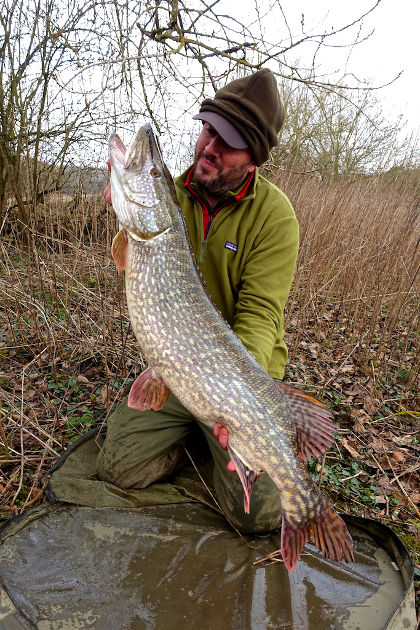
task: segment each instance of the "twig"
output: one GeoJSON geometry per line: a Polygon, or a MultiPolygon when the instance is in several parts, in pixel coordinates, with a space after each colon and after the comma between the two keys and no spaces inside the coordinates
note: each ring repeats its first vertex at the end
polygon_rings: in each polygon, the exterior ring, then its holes
{"type": "MultiPolygon", "coordinates": [[[[0,459],[0,464],[13,463],[19,462],[21,458],[13,458],[9,459],[0,459]]],[[[38,462],[40,458],[39,456],[35,457],[25,457],[25,461],[28,462],[38,462]]],[[[45,459],[54,459],[57,457],[54,455],[46,455],[45,459]]]]}
{"type": "Polygon", "coordinates": [[[50,475],[48,475],[45,480],[41,488],[34,498],[31,501],[27,502],[25,501],[24,505],[22,507],[19,511],[19,513],[21,513],[26,509],[38,501],[42,496],[48,484],[50,477],[50,475]]]}
{"type": "Polygon", "coordinates": [[[398,484],[399,487],[413,508],[418,517],[420,518],[420,512],[419,510],[408,495],[406,491],[402,486],[397,476],[396,475],[390,460],[385,450],[383,450],[384,453],[386,457],[390,467],[394,475],[394,480],[396,480],[398,484]]]}
{"type": "Polygon", "coordinates": [[[23,505],[22,504],[21,512],[23,512],[25,508],[34,503],[37,498],[41,495],[46,485],[45,482],[40,492],[38,492],[34,500],[29,501],[29,497],[30,497],[38,481],[38,479],[41,473],[42,467],[45,461],[46,451],[44,452],[41,459],[38,464],[36,473],[33,476],[33,482],[30,490],[23,505]]]}
{"type": "Polygon", "coordinates": [[[231,526],[236,532],[246,545],[253,549],[258,550],[255,546],[250,544],[245,538],[241,532],[235,527],[221,507],[200,473],[194,461],[187,448],[184,445],[184,449],[194,468],[203,484],[217,507],[221,514],[223,514],[226,519],[231,526]]]}
{"type": "MultiPolygon", "coordinates": [[[[56,456],[58,457],[59,453],[46,443],[44,442],[38,437],[28,429],[25,427],[23,427],[23,431],[25,432],[41,444],[44,448],[48,450],[56,456]]],[[[42,434],[46,435],[47,438],[55,442],[61,447],[61,444],[51,436],[50,436],[44,431],[39,427],[37,427],[42,434]]],[[[12,418],[10,418],[12,424],[18,425],[18,423],[12,418]]]]}
{"type": "Polygon", "coordinates": [[[341,479],[340,482],[341,483],[345,482],[354,478],[357,477],[365,471],[361,470],[355,474],[351,476],[347,477],[341,479]]]}
{"type": "Polygon", "coordinates": [[[201,481],[217,507],[218,511],[222,514],[224,514],[224,513],[221,507],[217,501],[214,495],[211,491],[209,487],[206,483],[199,471],[194,461],[187,448],[184,446],[185,453],[186,453],[191,462],[201,481]]]}
{"type": "Polygon", "coordinates": [[[321,468],[319,474],[318,489],[322,488],[321,487],[322,480],[322,476],[324,468],[326,457],[326,452],[324,452],[321,462],[321,468]]]}
{"type": "MultiPolygon", "coordinates": [[[[10,486],[14,483],[15,479],[16,478],[18,474],[18,470],[14,470],[11,474],[9,479],[6,484],[3,490],[2,494],[5,495],[6,492],[9,487],[10,486]]],[[[19,460],[16,461],[20,461],[20,458],[19,460]]]]}
{"type": "Polygon", "coordinates": [[[390,482],[391,484],[396,480],[398,483],[398,479],[403,476],[405,476],[405,475],[416,471],[420,469],[420,464],[415,464],[415,465],[402,472],[398,475],[394,475],[394,480],[393,478],[390,482]]]}
{"type": "Polygon", "coordinates": [[[11,502],[10,507],[14,507],[13,506],[21,490],[23,481],[24,465],[24,457],[23,434],[24,430],[23,421],[24,415],[23,411],[24,403],[24,395],[23,397],[24,388],[25,370],[29,367],[45,352],[47,348],[44,348],[41,352],[36,355],[31,361],[24,366],[22,370],[21,383],[21,395],[20,418],[20,438],[21,456],[20,471],[19,482],[18,487],[15,493],[11,502]]]}
{"type": "MultiPolygon", "coordinates": [[[[374,424],[378,422],[382,422],[386,420],[395,416],[399,416],[410,415],[417,417],[420,415],[420,411],[408,410],[404,410],[406,411],[401,411],[392,413],[386,416],[382,417],[376,419],[371,421],[371,424],[374,424]]],[[[417,432],[413,432],[413,434],[415,433],[417,432]]]]}
{"type": "MultiPolygon", "coordinates": [[[[337,372],[340,372],[340,370],[348,361],[348,360],[351,356],[361,344],[368,333],[368,331],[366,331],[360,338],[352,349],[345,357],[342,361],[340,365],[337,369],[337,372]]],[[[330,378],[326,380],[321,389],[321,394],[323,395],[326,387],[333,381],[335,377],[331,376],[330,378]]]]}
{"type": "MultiPolygon", "coordinates": [[[[282,553],[278,550],[277,550],[258,560],[254,561],[252,566],[253,566],[257,565],[266,561],[270,561],[275,562],[284,563],[283,559],[278,557],[278,555],[282,553]]],[[[302,555],[300,556],[304,555],[306,554],[300,554],[302,555]]]]}
{"type": "MultiPolygon", "coordinates": [[[[275,562],[284,563],[283,559],[278,557],[278,555],[282,553],[281,552],[280,550],[277,550],[260,559],[253,562],[253,566],[254,566],[266,561],[271,561],[275,562]]],[[[308,552],[300,553],[300,557],[307,556],[312,556],[316,557],[312,553],[308,552]]]]}
{"type": "Polygon", "coordinates": [[[385,477],[389,480],[389,478],[387,474],[382,467],[379,462],[376,458],[373,453],[371,453],[371,457],[373,458],[377,465],[380,470],[385,477]]]}
{"type": "Polygon", "coordinates": [[[3,425],[3,421],[0,417],[0,435],[3,442],[5,453],[6,460],[10,460],[10,453],[6,436],[3,425]]]}

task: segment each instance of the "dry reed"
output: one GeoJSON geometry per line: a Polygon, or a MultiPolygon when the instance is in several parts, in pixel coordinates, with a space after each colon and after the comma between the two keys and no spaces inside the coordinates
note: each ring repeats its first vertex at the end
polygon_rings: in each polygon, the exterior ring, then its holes
{"type": "Polygon", "coordinates": [[[311,331],[320,339],[334,348],[337,361],[351,354],[353,362],[363,371],[370,371],[373,364],[380,379],[406,369],[407,388],[415,385],[419,371],[417,339],[419,320],[420,276],[420,217],[418,196],[413,188],[385,186],[382,177],[361,178],[357,180],[324,182],[282,173],[277,182],[289,195],[296,209],[301,231],[301,246],[297,269],[288,305],[288,319],[286,326],[292,357],[301,340],[311,331]]]}

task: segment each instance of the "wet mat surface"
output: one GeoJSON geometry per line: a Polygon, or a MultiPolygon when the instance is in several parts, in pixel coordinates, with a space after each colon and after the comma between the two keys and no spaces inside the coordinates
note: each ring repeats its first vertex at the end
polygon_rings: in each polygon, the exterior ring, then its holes
{"type": "MultiPolygon", "coordinates": [[[[280,547],[280,535],[247,539],[252,548],[227,526],[224,518],[197,504],[185,503],[132,509],[59,506],[41,513],[6,537],[0,549],[0,575],[11,598],[35,628],[42,630],[81,630],[85,628],[102,630],[185,629],[239,630],[310,629],[382,629],[405,590],[400,572],[395,569],[388,554],[366,533],[354,526],[350,528],[355,542],[356,562],[348,565],[325,560],[314,547],[308,545],[295,571],[290,575],[281,563],[252,564],[280,547]]],[[[409,610],[395,628],[414,628],[409,610]]]]}

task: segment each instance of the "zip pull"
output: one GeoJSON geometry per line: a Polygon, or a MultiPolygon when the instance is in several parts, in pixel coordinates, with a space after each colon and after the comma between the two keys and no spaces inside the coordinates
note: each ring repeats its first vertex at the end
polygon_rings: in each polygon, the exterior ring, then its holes
{"type": "Polygon", "coordinates": [[[201,248],[200,259],[200,264],[202,261],[203,263],[204,255],[205,248],[206,242],[205,238],[202,242],[201,248]]]}

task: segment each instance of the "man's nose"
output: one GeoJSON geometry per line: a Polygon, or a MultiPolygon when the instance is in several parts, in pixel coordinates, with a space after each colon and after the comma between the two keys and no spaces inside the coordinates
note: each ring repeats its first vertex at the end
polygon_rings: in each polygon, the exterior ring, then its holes
{"type": "Polygon", "coordinates": [[[218,135],[217,135],[210,139],[204,150],[208,153],[214,154],[218,154],[220,150],[220,140],[218,135]]]}

